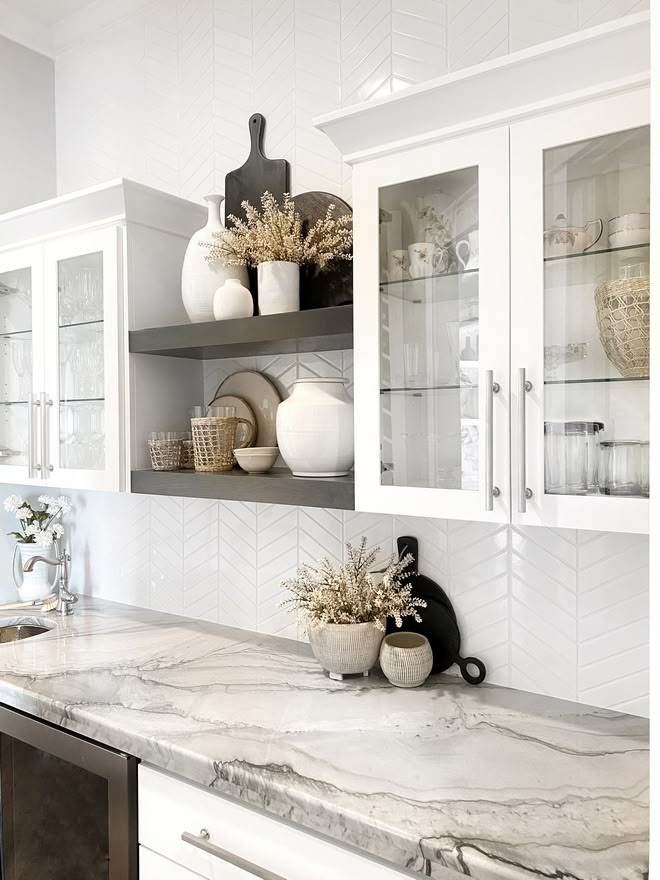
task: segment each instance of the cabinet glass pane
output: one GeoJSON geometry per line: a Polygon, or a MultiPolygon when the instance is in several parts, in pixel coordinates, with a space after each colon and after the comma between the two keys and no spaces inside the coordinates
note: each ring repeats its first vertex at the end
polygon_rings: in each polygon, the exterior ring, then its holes
{"type": "Polygon", "coordinates": [[[549,149],[544,155],[544,327],[545,491],[552,494],[591,494],[648,497],[649,383],[649,240],[650,162],[649,127],[643,127],[549,149]]]}
{"type": "Polygon", "coordinates": [[[380,221],[380,330],[381,484],[476,491],[479,484],[479,289],[478,168],[472,167],[382,188],[379,195],[380,221]]]}
{"type": "Polygon", "coordinates": [[[103,261],[103,254],[99,252],[58,261],[58,273],[60,405],[60,463],[63,468],[85,469],[103,469],[105,460],[104,416],[105,412],[104,387],[103,261]]]}
{"type": "Polygon", "coordinates": [[[29,266],[0,274],[0,321],[1,359],[0,366],[2,385],[0,404],[0,465],[26,466],[28,462],[27,399],[33,387],[32,377],[33,359],[32,336],[32,273],[29,266]]]}

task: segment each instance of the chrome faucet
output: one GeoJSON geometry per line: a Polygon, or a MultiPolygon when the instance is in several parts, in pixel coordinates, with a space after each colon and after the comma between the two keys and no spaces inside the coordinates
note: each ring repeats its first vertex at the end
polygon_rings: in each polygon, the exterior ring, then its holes
{"type": "Polygon", "coordinates": [[[70,555],[65,548],[60,554],[58,549],[58,556],[54,559],[41,556],[33,556],[24,564],[23,568],[24,572],[32,572],[35,564],[39,562],[59,567],[58,578],[58,596],[56,610],[62,615],[67,615],[73,613],[73,607],[78,601],[78,596],[69,591],[69,564],[72,560],[70,555]]]}

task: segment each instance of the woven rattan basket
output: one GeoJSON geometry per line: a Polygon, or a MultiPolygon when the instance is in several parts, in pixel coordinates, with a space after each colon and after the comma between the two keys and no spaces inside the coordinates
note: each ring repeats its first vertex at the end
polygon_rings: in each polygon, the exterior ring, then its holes
{"type": "Polygon", "coordinates": [[[231,470],[235,462],[233,450],[248,445],[252,437],[253,431],[253,424],[244,418],[232,417],[216,417],[192,418],[191,422],[194,451],[194,465],[196,471],[209,472],[222,472],[231,470]],[[247,442],[238,445],[235,440],[237,427],[240,422],[247,425],[250,433],[247,442]]]}
{"type": "Polygon", "coordinates": [[[644,377],[649,375],[650,319],[650,276],[643,277],[608,281],[599,285],[595,291],[595,301],[600,340],[610,361],[624,377],[644,377]]]}
{"type": "Polygon", "coordinates": [[[175,439],[169,440],[152,440],[148,441],[151,463],[153,471],[170,471],[179,469],[181,461],[182,441],[175,439]]]}
{"type": "Polygon", "coordinates": [[[185,439],[181,441],[182,446],[180,468],[190,470],[195,469],[194,451],[194,447],[192,439],[185,439]]]}

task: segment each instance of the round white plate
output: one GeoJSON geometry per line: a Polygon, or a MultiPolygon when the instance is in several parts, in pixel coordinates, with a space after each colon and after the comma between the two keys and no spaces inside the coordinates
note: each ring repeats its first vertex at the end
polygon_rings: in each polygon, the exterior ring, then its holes
{"type": "MultiPolygon", "coordinates": [[[[215,397],[210,406],[234,406],[236,409],[236,415],[249,421],[255,427],[257,427],[257,420],[254,411],[246,401],[241,397],[225,394],[215,397]]],[[[239,425],[237,433],[236,442],[240,443],[248,429],[244,425],[239,425]]],[[[249,446],[256,446],[257,438],[257,431],[255,431],[253,439],[249,446]]]]}
{"type": "Polygon", "coordinates": [[[276,414],[281,398],[277,389],[269,379],[259,372],[246,370],[237,372],[227,377],[219,386],[211,405],[217,402],[220,397],[225,398],[229,395],[242,398],[251,408],[256,418],[257,426],[257,436],[254,445],[259,446],[277,446],[276,427],[276,414]]]}

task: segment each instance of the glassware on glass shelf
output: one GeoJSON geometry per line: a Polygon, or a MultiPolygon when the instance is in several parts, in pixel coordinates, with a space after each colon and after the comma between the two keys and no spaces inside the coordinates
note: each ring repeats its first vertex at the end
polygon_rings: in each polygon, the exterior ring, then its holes
{"type": "Polygon", "coordinates": [[[546,422],[544,426],[545,444],[545,491],[549,494],[562,494],[583,495],[596,490],[598,467],[598,436],[605,426],[600,422],[572,421],[570,422],[546,422]]]}
{"type": "Polygon", "coordinates": [[[17,394],[18,400],[26,400],[31,387],[32,369],[32,360],[31,341],[24,339],[15,337],[11,339],[12,360],[14,368],[18,378],[18,389],[17,394]]]}
{"type": "Polygon", "coordinates": [[[604,495],[639,497],[643,495],[642,486],[642,442],[634,440],[623,441],[604,441],[600,444],[601,448],[599,467],[599,492],[604,495]]]}
{"type": "Polygon", "coordinates": [[[641,492],[644,497],[649,497],[649,490],[650,480],[649,482],[650,466],[649,452],[650,450],[649,441],[642,441],[640,444],[640,478],[641,492]]]}

